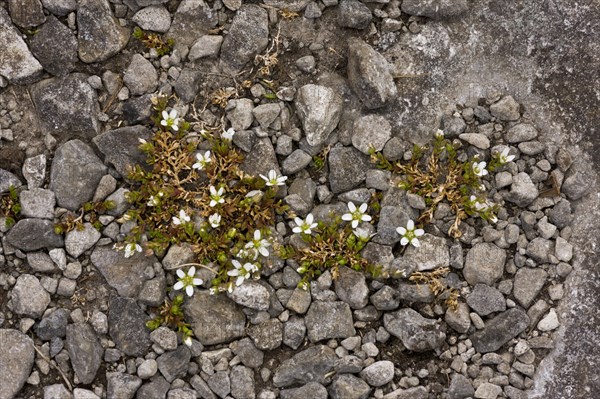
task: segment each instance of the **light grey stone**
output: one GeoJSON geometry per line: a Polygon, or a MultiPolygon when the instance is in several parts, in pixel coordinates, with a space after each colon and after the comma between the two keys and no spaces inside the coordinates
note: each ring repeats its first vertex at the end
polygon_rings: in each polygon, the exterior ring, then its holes
{"type": "Polygon", "coordinates": [[[298,91],[295,99],[296,111],[302,123],[308,144],[312,146],[317,146],[323,144],[328,138],[339,122],[342,110],[343,101],[341,97],[335,93],[332,89],[324,86],[309,84],[301,87],[298,91]]]}
{"type": "Polygon", "coordinates": [[[223,41],[223,36],[215,35],[204,35],[199,38],[192,46],[188,54],[188,58],[191,62],[201,58],[210,57],[214,57],[218,55],[222,45],[223,41]]]}

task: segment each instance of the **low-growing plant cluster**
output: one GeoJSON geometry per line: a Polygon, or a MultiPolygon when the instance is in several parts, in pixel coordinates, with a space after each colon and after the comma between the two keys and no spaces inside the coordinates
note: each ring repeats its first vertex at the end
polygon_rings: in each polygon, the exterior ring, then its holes
{"type": "Polygon", "coordinates": [[[114,209],[116,205],[112,200],[106,200],[105,201],[87,202],[81,207],[77,213],[68,211],[61,215],[58,221],[54,225],[54,232],[57,234],[63,234],[76,229],[80,231],[84,229],[84,222],[88,222],[92,224],[94,228],[100,231],[103,227],[103,226],[99,219],[100,215],[104,214],[109,210],[114,209]]]}
{"type": "Polygon", "coordinates": [[[134,38],[140,40],[143,45],[148,49],[152,48],[155,49],[158,56],[163,56],[169,54],[172,50],[175,43],[173,39],[169,39],[165,40],[157,33],[145,32],[140,27],[135,27],[132,34],[134,38]]]}
{"type": "Polygon", "coordinates": [[[0,195],[0,214],[5,220],[5,224],[6,228],[10,228],[11,226],[15,224],[17,217],[21,210],[21,206],[19,202],[19,196],[17,191],[14,186],[10,186],[8,192],[0,195]]]}

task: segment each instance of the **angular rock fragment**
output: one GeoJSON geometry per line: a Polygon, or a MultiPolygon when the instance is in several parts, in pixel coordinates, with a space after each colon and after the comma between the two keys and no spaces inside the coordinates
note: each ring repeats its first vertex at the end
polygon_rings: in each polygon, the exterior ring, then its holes
{"type": "Polygon", "coordinates": [[[499,349],[510,340],[525,330],[529,325],[530,320],[526,313],[522,310],[517,308],[513,308],[499,314],[491,320],[486,323],[485,328],[473,334],[471,339],[476,350],[480,353],[484,353],[493,352],[499,349]]]}
{"type": "Polygon", "coordinates": [[[277,387],[287,387],[295,385],[300,385],[312,382],[325,383],[328,379],[327,375],[333,370],[337,357],[334,351],[329,347],[322,345],[317,345],[304,350],[296,354],[290,359],[283,361],[280,366],[276,369],[273,378],[273,384],[277,387]]]}
{"type": "Polygon", "coordinates": [[[302,123],[308,144],[312,146],[317,146],[323,144],[328,138],[331,132],[336,128],[341,116],[343,101],[332,89],[324,86],[309,84],[300,88],[297,93],[295,101],[296,111],[302,123]]]}
{"type": "Polygon", "coordinates": [[[93,330],[88,324],[82,323],[67,325],[66,332],[66,345],[73,368],[79,380],[83,384],[89,384],[93,381],[100,366],[104,350],[100,344],[96,335],[93,330]]]}
{"type": "Polygon", "coordinates": [[[18,30],[14,27],[8,14],[4,8],[0,8],[0,46],[3,50],[0,53],[0,75],[6,78],[9,82],[19,84],[28,83],[40,75],[43,70],[42,66],[32,54],[23,40],[18,30]]]}
{"type": "Polygon", "coordinates": [[[19,392],[24,385],[31,373],[35,357],[34,344],[31,338],[14,329],[0,329],[0,342],[2,349],[0,352],[0,374],[2,377],[2,382],[0,385],[0,398],[7,399],[14,398],[19,392]]]}
{"type": "Polygon", "coordinates": [[[440,325],[437,321],[425,318],[413,309],[406,308],[390,313],[384,314],[384,326],[389,333],[399,338],[407,349],[417,352],[423,352],[439,348],[443,343],[446,336],[441,330],[440,325]]]}

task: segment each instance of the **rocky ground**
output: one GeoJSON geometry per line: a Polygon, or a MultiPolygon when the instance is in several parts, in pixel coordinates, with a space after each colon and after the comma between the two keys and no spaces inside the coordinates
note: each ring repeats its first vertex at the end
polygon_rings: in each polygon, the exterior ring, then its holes
{"type": "MultiPolygon", "coordinates": [[[[599,6],[591,1],[500,2],[496,1],[368,0],[216,0],[10,0],[0,3],[0,192],[6,198],[10,185],[17,187],[21,210],[13,227],[0,228],[0,398],[341,398],[600,398],[598,332],[598,183],[593,170],[600,164],[598,132],[599,6]],[[264,174],[273,168],[288,176],[284,200],[298,215],[344,213],[347,201],[362,203],[377,191],[382,194],[382,210],[363,256],[383,266],[425,271],[451,268],[442,283],[460,292],[458,310],[451,310],[424,285],[417,286],[405,279],[372,279],[344,267],[336,281],[326,272],[305,291],[296,287],[301,278],[291,263],[266,272],[258,282],[248,281],[246,295],[208,295],[207,284],[185,303],[195,337],[190,348],[168,327],[150,332],[144,325],[176,280],[170,266],[183,262],[187,254],[174,246],[163,258],[139,254],[126,258],[112,246],[124,239],[128,227],[119,220],[127,209],[126,165],[145,162],[137,139],[151,137],[151,97],[159,92],[177,97],[176,110],[189,121],[235,129],[233,143],[247,154],[245,169],[264,174]],[[421,248],[401,251],[395,228],[424,210],[424,199],[391,186],[390,176],[369,162],[368,145],[373,144],[388,160],[411,159],[413,143],[429,143],[438,128],[462,146],[461,156],[490,161],[492,154],[507,148],[515,159],[483,178],[488,198],[500,206],[496,224],[471,217],[461,224],[462,237],[454,240],[446,234],[453,219],[449,207],[441,205],[425,228],[421,248]],[[56,235],[53,226],[66,211],[77,211],[85,201],[111,199],[119,206],[99,216],[99,230],[87,219],[83,229],[56,235]],[[173,40],[173,48],[165,56],[131,35],[135,26],[173,40]],[[325,153],[322,169],[314,161],[325,153]]],[[[292,222],[281,218],[276,231],[292,242],[292,222]]]]}

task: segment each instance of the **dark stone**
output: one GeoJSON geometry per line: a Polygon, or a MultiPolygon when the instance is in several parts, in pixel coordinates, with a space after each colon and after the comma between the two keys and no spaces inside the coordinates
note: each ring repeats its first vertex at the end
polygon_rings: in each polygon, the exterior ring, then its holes
{"type": "Polygon", "coordinates": [[[317,342],[325,339],[338,338],[346,338],[354,335],[356,332],[353,326],[352,312],[348,304],[344,302],[330,302],[314,301],[306,314],[305,321],[309,339],[313,342],[317,342]]]}
{"type": "Polygon", "coordinates": [[[93,382],[101,363],[104,351],[95,333],[90,325],[82,323],[68,325],[66,328],[66,345],[72,365],[73,369],[79,380],[83,384],[89,384],[93,382]]]}
{"type": "Polygon", "coordinates": [[[117,171],[125,179],[128,175],[128,171],[136,164],[146,166],[146,155],[138,148],[140,144],[139,139],[150,140],[152,133],[149,129],[141,125],[130,126],[108,131],[97,136],[92,141],[105,156],[105,161],[113,165],[117,171]]]}
{"type": "Polygon", "coordinates": [[[517,308],[513,308],[499,314],[491,320],[487,322],[484,329],[476,332],[470,337],[477,352],[482,353],[494,352],[502,347],[506,343],[526,329],[529,325],[530,320],[526,313],[522,310],[517,308]]]}
{"type": "Polygon", "coordinates": [[[286,387],[294,385],[302,385],[313,381],[324,384],[328,381],[327,375],[333,370],[337,357],[334,351],[329,347],[322,345],[317,345],[298,353],[291,358],[282,362],[280,366],[276,369],[273,378],[273,384],[277,387],[286,387]]]}
{"type": "Polygon", "coordinates": [[[32,52],[42,65],[46,71],[56,76],[65,76],[73,70],[77,61],[77,39],[73,32],[52,15],[50,15],[47,21],[42,25],[37,34],[32,37],[30,44],[30,48],[32,52]]]}
{"type": "Polygon", "coordinates": [[[330,188],[333,193],[339,193],[350,190],[358,186],[365,180],[367,171],[371,166],[369,158],[353,147],[333,147],[330,152],[328,158],[330,174],[329,178],[330,188]]]}
{"type": "Polygon", "coordinates": [[[22,28],[31,28],[42,24],[46,20],[40,0],[9,0],[8,5],[11,18],[14,24],[22,28]]]}
{"type": "Polygon", "coordinates": [[[159,370],[168,382],[172,382],[175,378],[181,378],[185,377],[191,357],[191,353],[187,346],[183,345],[179,345],[176,350],[168,352],[158,357],[157,362],[159,370]]]}
{"type": "Polygon", "coordinates": [[[54,225],[52,221],[40,219],[22,219],[17,222],[9,231],[6,237],[9,244],[24,251],[34,251],[43,248],[58,248],[64,246],[63,237],[54,233],[54,225]]]}
{"type": "Polygon", "coordinates": [[[203,75],[200,71],[195,70],[191,69],[184,69],[180,74],[173,86],[174,90],[180,98],[182,102],[187,103],[192,102],[198,93],[203,75]]]}
{"type": "Polygon", "coordinates": [[[140,387],[137,391],[136,399],[165,399],[168,392],[170,388],[170,384],[160,375],[155,375],[150,382],[146,383],[140,387]]]}
{"type": "MultiPolygon", "coordinates": [[[[191,47],[198,38],[206,34],[218,24],[218,13],[212,9],[210,5],[203,1],[187,1],[181,2],[174,15],[167,37],[175,40],[175,43],[191,47]]],[[[139,5],[141,0],[137,0],[139,5]]]]}
{"type": "Polygon", "coordinates": [[[40,339],[44,341],[48,341],[55,337],[64,337],[66,333],[66,329],[70,312],[66,309],[60,308],[54,311],[48,316],[43,318],[35,328],[35,332],[40,339]]]}
{"type": "Polygon", "coordinates": [[[123,115],[127,123],[131,125],[137,124],[143,122],[147,122],[152,115],[153,111],[151,101],[152,94],[149,94],[131,98],[123,102],[123,115]]]}
{"type": "Polygon", "coordinates": [[[439,348],[444,342],[446,335],[441,330],[440,325],[437,321],[430,319],[426,319],[413,309],[405,308],[392,313],[384,314],[384,326],[389,333],[399,338],[407,349],[417,352],[422,352],[439,348]]]}
{"type": "Polygon", "coordinates": [[[149,316],[141,310],[134,299],[118,297],[111,301],[108,315],[109,333],[117,348],[127,355],[132,356],[144,356],[151,344],[150,333],[146,326],[149,316]]]}

